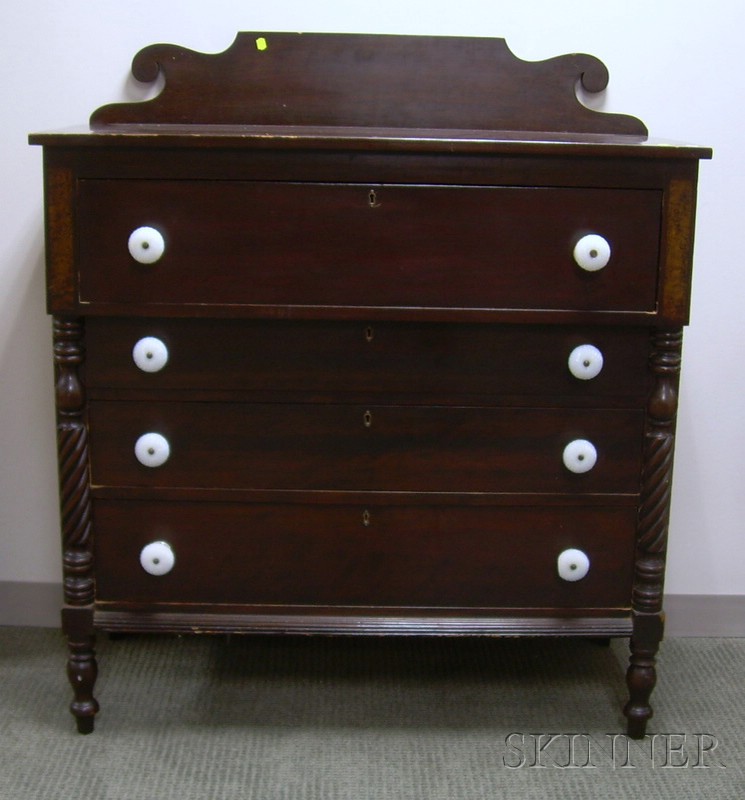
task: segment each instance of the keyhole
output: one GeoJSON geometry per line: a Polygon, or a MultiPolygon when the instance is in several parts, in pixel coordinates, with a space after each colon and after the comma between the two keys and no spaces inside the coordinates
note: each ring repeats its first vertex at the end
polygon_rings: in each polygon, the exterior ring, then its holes
{"type": "Polygon", "coordinates": [[[372,341],[374,337],[374,331],[372,327],[368,326],[365,330],[364,337],[365,335],[365,339],[368,343],[372,341]]]}
{"type": "Polygon", "coordinates": [[[368,197],[369,206],[372,208],[379,207],[380,203],[377,198],[377,194],[376,191],[371,189],[369,192],[368,197]]]}
{"type": "Polygon", "coordinates": [[[370,510],[365,509],[363,512],[362,517],[362,522],[365,527],[369,526],[371,522],[371,515],[369,511],[370,510]]]}
{"type": "Polygon", "coordinates": [[[371,427],[372,423],[372,416],[371,412],[368,410],[364,412],[363,418],[363,422],[364,426],[368,428],[371,427]]]}

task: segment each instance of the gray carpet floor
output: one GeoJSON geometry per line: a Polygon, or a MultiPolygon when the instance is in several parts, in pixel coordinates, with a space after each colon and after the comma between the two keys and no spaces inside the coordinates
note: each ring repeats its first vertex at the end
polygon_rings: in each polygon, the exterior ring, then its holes
{"type": "Polygon", "coordinates": [[[102,707],[93,735],[79,737],[67,709],[70,696],[64,673],[65,646],[60,633],[41,628],[0,628],[0,799],[90,800],[376,800],[380,799],[463,800],[510,798],[634,799],[745,798],[745,744],[743,740],[745,639],[670,639],[663,643],[650,737],[627,748],[620,708],[625,699],[626,640],[615,640],[608,648],[586,640],[265,638],[259,637],[100,637],[97,695],[102,707]]]}

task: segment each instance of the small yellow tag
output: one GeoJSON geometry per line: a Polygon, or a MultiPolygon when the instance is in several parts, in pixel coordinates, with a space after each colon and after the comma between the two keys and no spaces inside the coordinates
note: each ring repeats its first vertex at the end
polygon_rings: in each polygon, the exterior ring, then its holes
{"type": "Polygon", "coordinates": [[[258,37],[256,40],[256,46],[259,51],[265,51],[268,47],[266,39],[263,37],[258,37]]]}

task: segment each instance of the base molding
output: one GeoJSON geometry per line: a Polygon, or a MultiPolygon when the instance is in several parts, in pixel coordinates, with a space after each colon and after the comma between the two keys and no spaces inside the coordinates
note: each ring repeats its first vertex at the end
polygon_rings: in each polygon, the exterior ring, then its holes
{"type": "Polygon", "coordinates": [[[458,615],[443,616],[419,615],[401,616],[399,610],[391,609],[391,614],[363,615],[356,613],[347,615],[296,613],[273,614],[263,613],[220,613],[156,612],[152,613],[98,610],[94,612],[95,627],[112,632],[137,632],[162,631],[184,633],[250,633],[352,635],[460,636],[471,635],[506,636],[565,636],[619,637],[632,635],[632,623],[630,618],[584,617],[561,619],[550,617],[499,617],[493,616],[469,617],[458,615]]]}
{"type": "MultiPolygon", "coordinates": [[[[682,637],[745,637],[745,595],[679,595],[665,595],[664,606],[666,617],[665,636],[669,638],[682,637]]],[[[60,613],[63,603],[62,583],[0,581],[0,625],[59,628],[60,624],[60,613]]]]}

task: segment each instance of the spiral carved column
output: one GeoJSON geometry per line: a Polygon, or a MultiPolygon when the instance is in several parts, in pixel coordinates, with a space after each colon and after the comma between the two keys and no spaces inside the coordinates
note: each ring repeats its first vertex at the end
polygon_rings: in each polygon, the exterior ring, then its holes
{"type": "Polygon", "coordinates": [[[649,699],[656,682],[655,658],[663,632],[662,598],[670,506],[671,487],[682,339],[682,329],[653,332],[650,368],[654,375],[654,385],[648,402],[638,523],[632,605],[634,627],[630,645],[631,654],[627,675],[629,700],[624,709],[628,722],[629,737],[638,738],[644,737],[647,721],[653,714],[649,699]]]}
{"type": "Polygon", "coordinates": [[[53,323],[60,495],[64,591],[63,628],[68,640],[69,655],[66,672],[75,695],[70,708],[77,721],[79,732],[91,732],[98,704],[92,694],[97,672],[95,656],[92,613],[94,590],[91,526],[91,503],[89,485],[89,458],[88,437],[85,416],[85,394],[80,372],[84,357],[83,338],[84,329],[82,319],[55,317],[53,323]]]}

